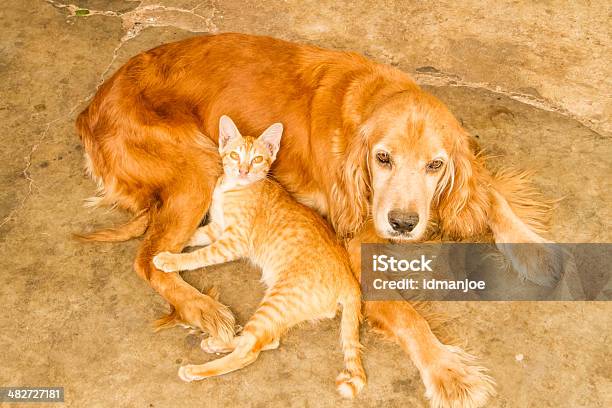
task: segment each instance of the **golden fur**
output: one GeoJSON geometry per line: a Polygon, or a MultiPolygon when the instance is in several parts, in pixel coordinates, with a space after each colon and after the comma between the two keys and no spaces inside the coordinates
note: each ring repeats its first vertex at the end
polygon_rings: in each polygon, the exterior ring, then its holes
{"type": "MultiPolygon", "coordinates": [[[[132,58],[105,83],[76,123],[90,162],[91,173],[103,185],[103,203],[116,205],[136,213],[147,212],[148,226],[135,263],[135,270],[176,308],[171,319],[196,326],[229,340],[233,334],[233,317],[223,305],[186,284],[178,274],[166,274],[156,269],[150,260],[160,251],[180,252],[209,208],[214,184],[221,171],[216,145],[218,119],[228,113],[246,134],[258,134],[270,123],[281,121],[286,129],[278,158],[271,169],[274,176],[295,198],[326,216],[340,238],[346,239],[358,274],[359,243],[374,239],[406,241],[426,239],[432,224],[438,226],[441,237],[464,240],[490,233],[521,275],[543,284],[551,284],[559,276],[546,246],[505,246],[509,242],[547,242],[536,233],[542,207],[533,199],[523,177],[503,170],[498,176],[486,168],[474,142],[440,101],[420,89],[407,74],[352,53],[339,52],[263,37],[235,34],[221,34],[166,44],[132,58]],[[393,163],[385,167],[377,164],[379,150],[389,153],[393,163]],[[390,231],[395,225],[404,229],[399,235],[390,231]],[[390,218],[391,210],[400,215],[399,222],[390,218]]],[[[442,345],[432,334],[425,320],[407,302],[372,302],[366,305],[367,319],[397,341],[408,352],[420,370],[433,405],[473,407],[482,405],[491,388],[474,380],[474,363],[442,345]],[[449,376],[447,369],[460,374],[449,376]]]]}
{"type": "Polygon", "coordinates": [[[361,363],[359,337],[359,322],[361,318],[361,302],[359,285],[352,273],[346,251],[329,227],[313,210],[294,201],[279,184],[265,178],[278,150],[283,126],[276,124],[267,129],[259,138],[242,137],[229,117],[221,117],[220,144],[224,171],[213,194],[210,223],[198,229],[187,245],[193,246],[208,245],[196,251],[182,254],[163,252],[154,257],[154,266],[166,272],[195,269],[240,258],[248,258],[262,269],[262,280],[268,288],[259,307],[246,324],[240,336],[229,341],[212,337],[204,340],[203,347],[206,352],[232,352],[223,358],[201,365],[188,365],[180,368],[179,375],[185,381],[198,380],[234,371],[254,362],[262,349],[278,347],[280,336],[292,326],[304,321],[336,316],[338,306],[342,306],[341,339],[346,367],[336,381],[341,396],[353,398],[365,386],[365,374],[361,363]]]}

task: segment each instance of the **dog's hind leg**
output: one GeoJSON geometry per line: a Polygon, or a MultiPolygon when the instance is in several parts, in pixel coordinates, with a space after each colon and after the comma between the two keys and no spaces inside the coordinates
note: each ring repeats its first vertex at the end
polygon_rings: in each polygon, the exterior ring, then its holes
{"type": "Polygon", "coordinates": [[[172,305],[174,309],[171,314],[157,322],[159,329],[181,323],[204,330],[214,336],[230,341],[234,334],[234,317],[228,308],[209,296],[205,295],[181,279],[179,273],[166,273],[155,268],[152,262],[153,256],[162,251],[179,252],[192,235],[208,208],[214,184],[214,176],[205,177],[206,173],[185,173],[172,187],[151,216],[151,221],[136,258],[135,269],[146,281],[172,305]]]}

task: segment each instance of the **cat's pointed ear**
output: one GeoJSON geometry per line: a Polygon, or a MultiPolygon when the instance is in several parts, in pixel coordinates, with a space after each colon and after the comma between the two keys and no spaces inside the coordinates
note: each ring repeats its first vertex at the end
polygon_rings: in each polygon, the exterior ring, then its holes
{"type": "Polygon", "coordinates": [[[220,117],[219,126],[219,150],[223,150],[227,144],[229,140],[238,137],[242,137],[238,129],[235,124],[229,116],[224,115],[220,117]]]}
{"type": "Polygon", "coordinates": [[[283,125],[280,123],[275,123],[269,127],[260,135],[259,140],[265,144],[268,149],[269,149],[273,159],[275,159],[278,151],[280,147],[280,142],[283,131],[283,125]]]}

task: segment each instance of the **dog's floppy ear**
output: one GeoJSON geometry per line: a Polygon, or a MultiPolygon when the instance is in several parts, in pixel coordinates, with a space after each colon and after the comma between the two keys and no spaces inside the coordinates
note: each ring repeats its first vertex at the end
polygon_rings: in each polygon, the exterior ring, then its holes
{"type": "Polygon", "coordinates": [[[363,126],[351,135],[343,151],[344,164],[340,172],[338,181],[332,185],[332,199],[330,203],[330,216],[333,226],[340,236],[349,236],[356,232],[363,224],[369,211],[370,184],[367,159],[369,154],[368,133],[367,126],[363,126]]]}
{"type": "Polygon", "coordinates": [[[269,127],[259,136],[259,140],[268,148],[271,154],[273,160],[275,160],[280,146],[281,137],[283,132],[283,125],[280,123],[274,123],[269,127]]]}
{"type": "Polygon", "coordinates": [[[469,135],[458,125],[448,130],[453,132],[451,149],[447,166],[438,186],[435,200],[443,233],[451,238],[465,238],[482,232],[486,230],[489,204],[489,199],[486,187],[486,172],[481,158],[477,157],[471,146],[469,135]]]}
{"type": "Polygon", "coordinates": [[[219,150],[222,151],[230,140],[237,137],[242,137],[238,129],[235,124],[229,116],[224,115],[220,117],[219,126],[219,150]]]}

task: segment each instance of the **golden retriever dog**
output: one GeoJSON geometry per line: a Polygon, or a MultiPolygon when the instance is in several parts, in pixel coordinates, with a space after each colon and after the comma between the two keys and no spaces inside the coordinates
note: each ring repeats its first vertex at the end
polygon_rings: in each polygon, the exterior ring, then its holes
{"type": "MultiPolygon", "coordinates": [[[[282,122],[286,131],[272,175],[297,199],[325,216],[350,249],[355,273],[359,276],[359,243],[378,241],[410,242],[430,239],[433,233],[444,239],[470,240],[489,233],[522,277],[550,286],[559,276],[551,249],[546,245],[510,246],[506,243],[545,243],[539,234],[544,207],[533,199],[526,175],[509,171],[493,172],[487,170],[474,142],[441,101],[420,89],[409,76],[395,68],[373,62],[355,53],[338,52],[266,37],[236,34],[195,37],[158,47],[132,58],[101,86],[95,97],[77,119],[77,130],[85,147],[88,169],[100,186],[99,204],[112,204],[134,213],[133,220],[118,228],[99,231],[86,237],[92,240],[120,241],[145,234],[134,264],[136,271],[173,306],[172,314],[159,322],[162,327],[182,322],[226,339],[233,335],[234,319],[228,308],[187,284],[177,273],[167,274],[154,268],[152,257],[162,251],[180,252],[209,209],[212,191],[222,168],[216,146],[219,117],[229,114],[246,134],[260,134],[270,123],[282,122]]],[[[455,347],[444,345],[435,337],[425,319],[407,302],[366,302],[365,312],[370,323],[400,344],[419,369],[433,407],[481,407],[493,392],[492,381],[468,354],[455,347]]]]}

